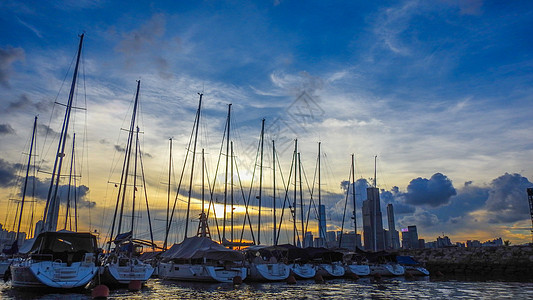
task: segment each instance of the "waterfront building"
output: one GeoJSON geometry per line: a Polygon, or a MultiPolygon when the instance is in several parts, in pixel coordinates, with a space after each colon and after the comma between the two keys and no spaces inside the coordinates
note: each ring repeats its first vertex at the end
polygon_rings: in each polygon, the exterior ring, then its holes
{"type": "Polygon", "coordinates": [[[492,240],[493,241],[487,241],[485,242],[480,246],[485,247],[490,247],[499,246],[503,246],[503,242],[501,236],[500,238],[492,240]]]}
{"type": "Polygon", "coordinates": [[[313,245],[313,236],[312,232],[309,232],[309,231],[305,233],[303,245],[304,245],[304,248],[308,247],[312,247],[313,245]]]}
{"type": "MultiPolygon", "coordinates": [[[[338,238],[339,240],[340,238],[340,248],[351,250],[355,249],[356,244],[358,248],[362,248],[361,241],[361,235],[359,234],[356,235],[354,231],[349,231],[351,232],[345,232],[344,234],[340,235],[339,233],[338,238]]],[[[337,246],[338,244],[338,240],[337,240],[337,246]]]]}
{"type": "Polygon", "coordinates": [[[387,208],[388,231],[390,232],[390,233],[388,241],[386,238],[387,247],[385,248],[392,249],[400,249],[400,244],[399,233],[395,228],[395,219],[393,206],[392,202],[387,205],[387,208]]]}
{"type": "MultiPolygon", "coordinates": [[[[16,231],[11,231],[4,229],[2,224],[0,224],[0,251],[4,249],[10,249],[13,244],[16,238],[16,231]]],[[[26,233],[24,232],[20,232],[19,235],[18,242],[19,248],[23,244],[26,238],[26,233]]]]}
{"type": "Polygon", "coordinates": [[[436,248],[441,248],[453,246],[452,242],[451,241],[448,236],[443,236],[441,239],[440,235],[437,239],[436,244],[436,248]]]}
{"type": "Polygon", "coordinates": [[[363,215],[363,224],[364,244],[365,250],[378,251],[385,250],[385,243],[383,226],[381,209],[380,208],[380,200],[379,189],[375,187],[367,188],[367,200],[363,201],[363,205],[362,209],[363,215]]]}
{"type": "Polygon", "coordinates": [[[477,240],[467,240],[466,244],[468,248],[481,247],[481,242],[477,240]]]}
{"type": "Polygon", "coordinates": [[[326,246],[329,248],[334,247],[336,246],[337,238],[337,233],[334,231],[327,231],[326,234],[326,246]]]}
{"type": "Polygon", "coordinates": [[[400,231],[402,231],[402,248],[405,249],[416,249],[420,248],[419,243],[417,228],[415,225],[410,225],[412,226],[408,226],[408,228],[404,228],[400,231]]]}

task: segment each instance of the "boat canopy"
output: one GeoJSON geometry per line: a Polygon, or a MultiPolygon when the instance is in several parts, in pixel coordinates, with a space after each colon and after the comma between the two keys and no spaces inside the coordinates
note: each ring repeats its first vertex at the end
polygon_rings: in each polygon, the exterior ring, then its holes
{"type": "Polygon", "coordinates": [[[421,264],[412,258],[414,257],[408,256],[397,256],[396,258],[398,263],[402,265],[419,265],[421,264]]]}
{"type": "Polygon", "coordinates": [[[211,260],[236,261],[243,261],[243,255],[238,251],[229,249],[206,237],[189,237],[179,244],[175,244],[161,255],[162,260],[183,259],[199,259],[203,258],[211,260]]]}
{"type": "Polygon", "coordinates": [[[290,261],[302,261],[307,262],[310,258],[310,256],[308,252],[304,249],[295,246],[290,244],[284,244],[276,246],[278,247],[287,249],[288,253],[287,258],[290,261]]]}
{"type": "Polygon", "coordinates": [[[44,232],[38,235],[29,252],[34,253],[41,253],[50,252],[54,253],[71,252],[97,252],[97,246],[96,237],[90,233],[80,233],[64,230],[54,232],[44,232]]]}
{"type": "Polygon", "coordinates": [[[303,249],[308,252],[311,260],[319,260],[323,261],[328,262],[342,261],[343,257],[343,253],[335,251],[330,250],[322,247],[310,247],[303,249]]]}

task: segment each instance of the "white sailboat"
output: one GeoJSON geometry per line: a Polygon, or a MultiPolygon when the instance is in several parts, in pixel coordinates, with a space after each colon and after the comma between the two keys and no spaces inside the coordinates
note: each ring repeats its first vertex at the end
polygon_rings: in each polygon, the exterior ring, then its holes
{"type": "Polygon", "coordinates": [[[281,261],[281,260],[286,258],[287,249],[274,246],[266,247],[268,246],[254,245],[256,246],[251,246],[243,250],[246,258],[246,266],[248,267],[249,271],[248,279],[252,281],[282,281],[288,278],[290,274],[290,269],[288,265],[281,261]]]}
{"type": "Polygon", "coordinates": [[[430,272],[423,266],[423,264],[413,259],[413,257],[409,256],[397,256],[396,258],[398,263],[404,267],[406,275],[407,274],[409,274],[415,276],[429,276],[430,272]]]}
{"type": "Polygon", "coordinates": [[[36,287],[41,288],[46,287],[62,289],[82,288],[90,282],[97,272],[97,267],[95,261],[97,250],[96,237],[90,233],[81,233],[63,230],[56,232],[59,213],[60,201],[58,194],[58,189],[60,185],[61,172],[69,126],[70,115],[73,107],[73,102],[84,35],[81,34],[75,67],[58,146],[53,168],[51,181],[44,213],[43,230],[39,233],[24,259],[12,263],[10,267],[12,278],[12,286],[17,288],[36,287]]]}
{"type": "MultiPolygon", "coordinates": [[[[102,266],[100,270],[101,276],[100,278],[101,282],[109,286],[116,286],[127,285],[134,281],[139,281],[144,284],[152,275],[154,271],[153,266],[138,259],[138,256],[141,254],[143,245],[154,246],[153,237],[151,242],[134,239],[135,219],[135,206],[137,186],[137,164],[140,160],[142,170],[142,161],[140,153],[139,136],[139,128],[136,124],[137,111],[139,99],[140,81],[137,81],[137,86],[132,116],[129,129],[128,142],[126,147],[122,172],[111,231],[111,237],[115,232],[115,225],[117,225],[117,235],[114,240],[109,242],[108,250],[108,254],[104,256],[102,266]],[[132,192],[130,232],[121,232],[123,227],[123,218],[127,192],[129,172],[131,162],[132,152],[134,152],[133,171],[133,185],[132,192]],[[116,245],[110,250],[112,243],[116,245]],[[133,142],[135,139],[135,146],[133,142]]],[[[147,209],[149,224],[149,232],[152,234],[148,203],[147,209]]],[[[142,176],[144,181],[144,171],[142,176]]]]}

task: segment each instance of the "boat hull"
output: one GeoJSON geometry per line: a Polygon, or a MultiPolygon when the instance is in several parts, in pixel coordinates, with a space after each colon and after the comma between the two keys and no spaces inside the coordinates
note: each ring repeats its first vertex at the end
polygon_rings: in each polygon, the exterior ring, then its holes
{"type": "Polygon", "coordinates": [[[164,263],[159,263],[159,277],[163,279],[172,280],[195,281],[214,282],[229,283],[233,283],[234,278],[238,276],[243,280],[247,278],[247,269],[244,267],[232,267],[228,268],[197,264],[186,264],[164,263]]]}
{"type": "Polygon", "coordinates": [[[345,266],[346,275],[347,274],[354,274],[358,276],[369,276],[371,271],[369,266],[364,264],[349,264],[345,266]]]}
{"type": "Polygon", "coordinates": [[[290,273],[290,269],[286,264],[282,263],[269,263],[259,264],[251,263],[248,267],[249,273],[247,279],[253,281],[281,281],[285,280],[289,277],[290,273]]]}
{"type": "Polygon", "coordinates": [[[316,265],[316,274],[318,274],[322,276],[323,277],[330,277],[328,278],[335,277],[341,277],[345,275],[345,271],[344,267],[340,264],[334,263],[323,263],[325,264],[320,264],[316,265]]]}
{"type": "Polygon", "coordinates": [[[85,287],[94,277],[97,273],[98,269],[94,264],[79,262],[72,263],[69,267],[66,263],[48,261],[32,262],[26,261],[11,265],[12,287],[33,287],[31,288],[45,287],[61,289],[72,289],[85,287]]]}
{"type": "Polygon", "coordinates": [[[101,282],[105,284],[113,286],[122,285],[128,285],[132,281],[136,280],[137,281],[146,282],[152,275],[155,269],[151,265],[147,264],[137,261],[137,263],[131,263],[123,266],[113,263],[107,264],[101,268],[101,273],[102,275],[101,282]]]}
{"type": "Polygon", "coordinates": [[[290,271],[291,275],[295,276],[296,278],[303,279],[313,279],[316,274],[316,270],[312,264],[299,264],[295,263],[293,264],[289,264],[290,271]]]}
{"type": "Polygon", "coordinates": [[[419,266],[404,266],[405,272],[406,273],[407,273],[414,276],[429,276],[430,274],[430,273],[426,268],[419,266]]]}
{"type": "Polygon", "coordinates": [[[404,267],[398,264],[394,264],[386,263],[388,264],[383,264],[371,265],[370,268],[370,274],[374,276],[378,275],[381,276],[401,276],[405,274],[405,270],[404,267]]]}

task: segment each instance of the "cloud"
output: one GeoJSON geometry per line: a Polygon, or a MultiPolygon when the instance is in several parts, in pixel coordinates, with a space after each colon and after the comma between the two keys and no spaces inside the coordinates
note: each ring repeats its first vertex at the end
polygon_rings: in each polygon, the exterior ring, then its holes
{"type": "Polygon", "coordinates": [[[23,94],[19,96],[19,97],[16,101],[9,103],[9,104],[6,109],[6,112],[10,112],[20,110],[26,110],[29,108],[34,108],[39,112],[47,112],[49,109],[50,105],[51,104],[44,100],[37,102],[33,102],[27,95],[23,94]]]}
{"type": "Polygon", "coordinates": [[[517,173],[513,174],[505,173],[505,174],[493,180],[490,185],[489,197],[487,199],[485,208],[489,214],[489,223],[499,223],[514,222],[528,218],[529,214],[529,209],[527,201],[526,188],[533,187],[533,184],[526,178],[517,173]]]}
{"type": "Polygon", "coordinates": [[[14,134],[15,132],[15,131],[10,124],[0,124],[0,135],[14,134]]]}
{"type": "Polygon", "coordinates": [[[17,178],[16,173],[16,166],[0,158],[0,187],[7,187],[11,186],[15,183],[17,178]]]}
{"type": "Polygon", "coordinates": [[[0,85],[3,85],[5,87],[9,87],[9,78],[12,72],[12,63],[18,60],[23,60],[25,55],[23,48],[13,48],[9,46],[6,49],[0,48],[0,85]]]}
{"type": "MultiPolygon", "coordinates": [[[[36,199],[42,201],[46,201],[49,192],[50,184],[50,179],[46,179],[42,180],[36,177],[30,176],[27,181],[31,182],[30,186],[34,187],[32,194],[34,195],[36,199]]],[[[96,203],[87,199],[87,195],[89,194],[89,189],[86,185],[81,185],[75,188],[70,186],[70,191],[72,199],[74,196],[74,192],[76,192],[78,208],[90,208],[95,207],[96,203]]],[[[61,203],[66,203],[67,199],[68,199],[69,187],[68,185],[59,185],[57,193],[61,203]]],[[[20,192],[22,194],[23,185],[20,192]]]]}
{"type": "Polygon", "coordinates": [[[415,213],[415,207],[406,203],[406,193],[401,192],[397,186],[395,186],[389,191],[382,189],[380,192],[380,198],[384,205],[383,210],[385,205],[389,203],[393,204],[394,212],[395,215],[410,214],[415,213]]]}
{"type": "Polygon", "coordinates": [[[435,173],[429,180],[421,177],[411,180],[407,188],[406,199],[406,204],[417,205],[427,205],[433,207],[437,207],[449,203],[451,197],[457,194],[457,193],[450,179],[446,176],[440,173],[435,173]]]}
{"type": "Polygon", "coordinates": [[[405,216],[398,221],[401,227],[406,227],[411,225],[415,225],[420,228],[430,228],[439,224],[440,222],[438,217],[430,212],[426,211],[418,211],[411,215],[405,216]]]}
{"type": "Polygon", "coordinates": [[[114,149],[119,152],[125,152],[125,148],[120,145],[114,145],[114,149]]]}

